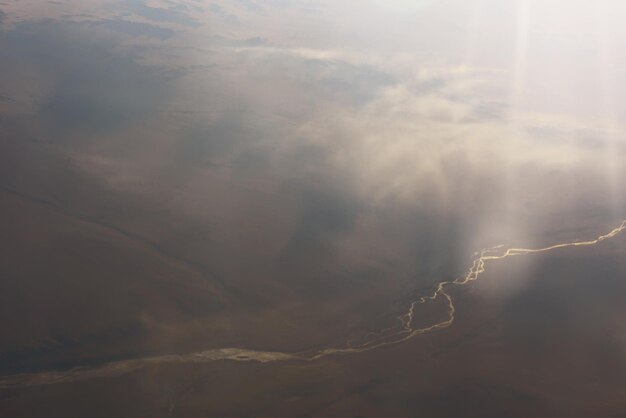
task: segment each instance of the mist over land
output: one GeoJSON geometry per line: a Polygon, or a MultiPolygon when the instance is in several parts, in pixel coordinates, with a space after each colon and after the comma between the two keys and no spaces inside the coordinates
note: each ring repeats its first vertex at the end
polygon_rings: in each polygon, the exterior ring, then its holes
{"type": "Polygon", "coordinates": [[[626,6],[618,1],[517,0],[345,1],[42,1],[3,0],[0,9],[0,415],[20,417],[371,416],[618,417],[626,411],[625,234],[620,234],[624,219],[625,87],[626,6]],[[508,249],[550,249],[504,257],[508,249]]]}

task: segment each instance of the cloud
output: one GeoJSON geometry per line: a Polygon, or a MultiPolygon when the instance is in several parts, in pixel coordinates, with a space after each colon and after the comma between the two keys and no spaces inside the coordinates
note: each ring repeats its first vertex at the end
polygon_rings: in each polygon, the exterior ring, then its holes
{"type": "MultiPolygon", "coordinates": [[[[383,259],[408,265],[413,258],[434,260],[431,266],[412,267],[421,271],[441,268],[440,255],[461,254],[504,240],[519,242],[574,205],[586,216],[597,208],[606,196],[602,173],[607,131],[601,122],[512,107],[510,77],[506,69],[453,64],[416,54],[362,50],[341,44],[334,48],[287,41],[266,30],[218,31],[199,45],[193,45],[174,63],[185,67],[172,82],[166,70],[142,64],[134,54],[114,52],[106,39],[97,41],[76,29],[42,29],[45,25],[27,35],[21,30],[22,41],[53,52],[32,66],[47,68],[51,78],[40,116],[54,127],[107,137],[87,149],[72,150],[78,166],[117,191],[147,195],[177,195],[166,204],[173,213],[185,213],[186,222],[229,227],[254,214],[254,203],[236,194],[241,190],[269,193],[271,212],[289,212],[289,217],[267,221],[283,234],[274,238],[285,245],[267,256],[282,265],[302,266],[306,257],[317,262],[306,265],[327,270],[347,259],[352,267],[381,263],[383,259]],[[247,208],[236,214],[221,207],[230,199],[247,208]],[[72,51],[64,51],[53,39],[76,42],[72,51]],[[360,242],[382,242],[358,253],[360,242]],[[208,203],[211,193],[221,196],[208,203]]],[[[165,46],[156,54],[146,53],[147,61],[178,51],[165,46]]],[[[145,26],[132,26],[131,35],[145,26]]]]}

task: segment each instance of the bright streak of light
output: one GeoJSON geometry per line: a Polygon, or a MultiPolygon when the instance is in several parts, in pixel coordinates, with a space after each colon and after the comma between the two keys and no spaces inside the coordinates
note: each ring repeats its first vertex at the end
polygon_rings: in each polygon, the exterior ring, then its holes
{"type": "Polygon", "coordinates": [[[609,15],[610,11],[607,4],[601,2],[596,8],[595,30],[598,44],[598,67],[597,72],[601,88],[602,112],[602,118],[604,122],[605,141],[605,165],[611,194],[613,215],[617,215],[623,208],[621,178],[621,159],[618,155],[617,142],[615,136],[617,115],[616,111],[614,90],[616,85],[615,72],[615,64],[612,58],[614,54],[609,23],[609,15]]]}

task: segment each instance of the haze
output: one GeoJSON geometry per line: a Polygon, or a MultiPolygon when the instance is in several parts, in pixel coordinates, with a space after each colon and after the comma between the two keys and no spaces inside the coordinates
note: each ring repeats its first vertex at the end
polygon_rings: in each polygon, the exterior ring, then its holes
{"type": "Polygon", "coordinates": [[[625,250],[626,101],[626,3],[615,0],[423,0],[407,1],[160,0],[80,1],[0,0],[0,415],[10,417],[452,417],[620,417],[626,410],[625,250]]]}

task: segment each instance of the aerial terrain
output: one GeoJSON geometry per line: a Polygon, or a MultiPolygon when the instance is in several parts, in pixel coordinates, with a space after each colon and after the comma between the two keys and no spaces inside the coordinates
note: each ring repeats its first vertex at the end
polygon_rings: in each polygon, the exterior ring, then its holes
{"type": "Polygon", "coordinates": [[[626,417],[626,100],[626,4],[616,0],[364,0],[58,0],[0,0],[0,417],[190,417],[427,417],[626,417]]]}

